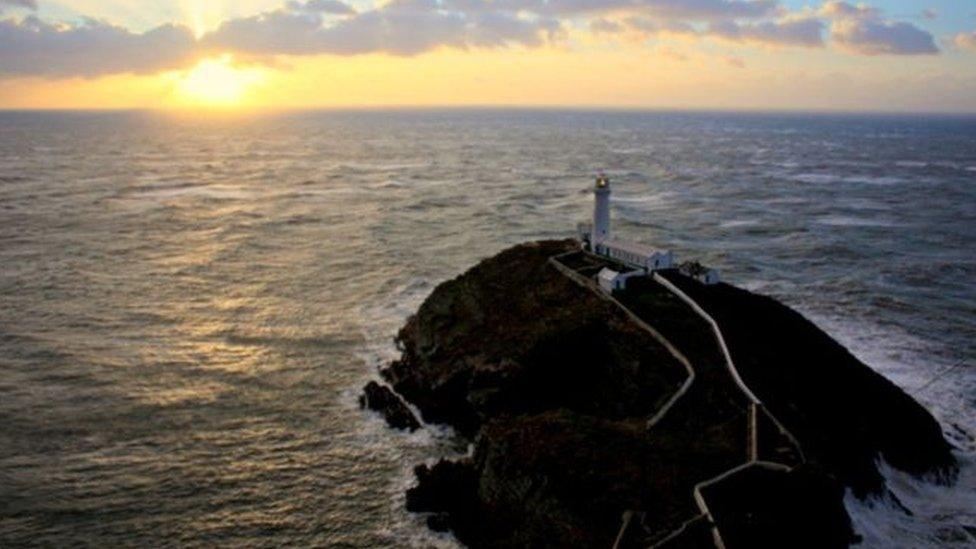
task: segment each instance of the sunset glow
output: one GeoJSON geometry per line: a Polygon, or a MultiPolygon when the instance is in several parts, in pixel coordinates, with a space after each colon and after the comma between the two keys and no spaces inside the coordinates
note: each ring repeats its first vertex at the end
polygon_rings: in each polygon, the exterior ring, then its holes
{"type": "Polygon", "coordinates": [[[204,59],[179,79],[177,94],[181,103],[187,105],[201,105],[217,107],[230,107],[239,106],[256,85],[263,81],[263,76],[260,70],[252,68],[238,68],[233,66],[231,57],[227,55],[214,59],[204,59]]]}
{"type": "Polygon", "coordinates": [[[720,0],[687,3],[675,0],[507,3],[498,2],[293,0],[120,2],[108,0],[67,0],[60,2],[0,0],[0,108],[86,108],[199,107],[224,109],[240,107],[285,108],[427,105],[497,105],[661,108],[916,111],[976,112],[976,8],[947,0],[918,3],[890,0],[860,3],[837,0],[720,0]]]}

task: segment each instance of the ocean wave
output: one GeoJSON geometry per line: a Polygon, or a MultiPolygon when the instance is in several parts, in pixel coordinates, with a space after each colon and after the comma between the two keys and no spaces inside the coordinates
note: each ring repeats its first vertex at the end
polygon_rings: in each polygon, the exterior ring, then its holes
{"type": "Polygon", "coordinates": [[[910,514],[890,499],[882,498],[861,501],[848,494],[845,503],[856,532],[863,537],[862,546],[868,548],[912,547],[917,548],[972,547],[976,544],[976,466],[971,455],[957,454],[961,465],[959,476],[953,485],[948,486],[915,477],[892,468],[882,460],[879,465],[888,487],[910,514]]]}
{"type": "Polygon", "coordinates": [[[131,200],[160,200],[190,198],[198,198],[214,200],[239,200],[253,198],[257,193],[253,190],[240,187],[228,186],[203,185],[188,183],[151,187],[144,187],[124,193],[120,198],[131,200]]]}
{"type": "Polygon", "coordinates": [[[723,228],[732,228],[749,227],[761,225],[761,221],[757,219],[737,219],[735,220],[730,220],[719,223],[719,226],[723,228]]]}
{"type": "Polygon", "coordinates": [[[904,179],[899,177],[883,175],[874,176],[868,175],[848,175],[837,173],[802,173],[789,176],[789,178],[795,181],[812,184],[829,184],[834,183],[857,184],[887,186],[905,183],[904,179]]]}
{"type": "Polygon", "coordinates": [[[830,216],[824,216],[816,219],[816,223],[822,225],[838,227],[893,227],[899,224],[888,220],[863,218],[849,216],[835,215],[830,216]]]}

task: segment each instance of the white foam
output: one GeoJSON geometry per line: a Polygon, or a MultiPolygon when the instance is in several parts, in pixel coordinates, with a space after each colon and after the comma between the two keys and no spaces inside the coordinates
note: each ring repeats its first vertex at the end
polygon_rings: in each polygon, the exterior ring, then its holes
{"type": "Polygon", "coordinates": [[[756,226],[760,224],[760,221],[756,219],[740,219],[738,220],[731,220],[720,223],[719,227],[726,228],[732,228],[743,227],[756,226]]]}
{"type": "Polygon", "coordinates": [[[901,178],[890,176],[875,176],[865,175],[847,176],[831,173],[800,173],[790,177],[795,181],[812,184],[826,184],[835,183],[858,184],[887,186],[906,182],[901,178]]]}
{"type": "Polygon", "coordinates": [[[842,179],[842,177],[835,174],[800,173],[792,177],[793,180],[800,182],[814,184],[823,184],[836,182],[842,179]]]}
{"type": "MultiPolygon", "coordinates": [[[[976,542],[976,538],[963,527],[976,528],[976,449],[973,444],[962,444],[950,437],[959,448],[956,454],[961,466],[959,477],[952,486],[945,486],[919,479],[894,469],[882,462],[879,467],[893,493],[914,515],[908,516],[892,502],[880,500],[860,501],[848,494],[845,503],[857,533],[864,537],[863,547],[874,548],[972,547],[976,542]]],[[[930,385],[932,373],[943,369],[930,360],[934,354],[930,343],[911,333],[897,332],[891,327],[844,319],[825,317],[798,309],[847,348],[859,359],[892,381],[924,404],[943,425],[956,424],[967,433],[976,433],[976,419],[965,401],[974,386],[974,380],[963,370],[956,370],[953,374],[930,385]],[[918,364],[927,364],[933,368],[921,370],[918,364]]]]}
{"type": "Polygon", "coordinates": [[[867,501],[861,501],[848,494],[845,499],[845,504],[856,532],[864,538],[862,547],[875,548],[910,547],[914,548],[961,547],[973,547],[976,543],[976,537],[965,528],[976,528],[976,470],[971,455],[959,455],[961,470],[957,482],[949,487],[919,479],[891,468],[884,462],[880,463],[880,469],[886,480],[889,488],[903,505],[912,512],[910,516],[891,501],[875,499],[867,501]]]}
{"type": "Polygon", "coordinates": [[[816,220],[816,223],[823,225],[842,227],[889,227],[897,225],[888,221],[873,219],[869,219],[846,216],[834,215],[821,217],[816,220]]]}
{"type": "MultiPolygon", "coordinates": [[[[426,527],[426,515],[411,513],[406,510],[406,491],[417,482],[413,472],[419,454],[429,465],[440,458],[457,459],[473,452],[470,444],[463,453],[457,451],[457,434],[449,426],[424,424],[423,428],[411,433],[390,429],[379,413],[367,412],[368,419],[358,436],[369,446],[386,448],[394,454],[401,465],[390,486],[390,515],[396,518],[392,523],[375,531],[382,537],[389,539],[395,546],[417,548],[454,549],[463,547],[452,534],[434,532],[426,527]]],[[[432,288],[430,282],[422,278],[411,278],[393,287],[374,306],[361,308],[363,344],[356,352],[367,370],[359,384],[342,393],[344,404],[350,408],[358,408],[359,387],[365,380],[374,378],[377,370],[399,356],[399,352],[392,343],[392,334],[420,304],[432,288]]],[[[422,417],[418,409],[408,402],[408,406],[417,418],[422,417]]]]}
{"type": "Polygon", "coordinates": [[[845,183],[856,183],[872,185],[892,185],[904,182],[905,180],[901,178],[890,176],[870,176],[863,175],[859,176],[849,176],[842,179],[845,183]]]}

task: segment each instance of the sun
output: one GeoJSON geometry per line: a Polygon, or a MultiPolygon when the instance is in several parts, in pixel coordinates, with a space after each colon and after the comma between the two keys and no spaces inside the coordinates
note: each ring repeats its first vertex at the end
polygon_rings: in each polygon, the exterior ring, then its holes
{"type": "Polygon", "coordinates": [[[234,66],[232,55],[225,55],[220,57],[201,60],[198,64],[180,77],[177,83],[177,93],[182,102],[186,104],[219,107],[232,107],[242,105],[254,87],[264,81],[264,75],[261,70],[253,68],[242,68],[234,66]]]}

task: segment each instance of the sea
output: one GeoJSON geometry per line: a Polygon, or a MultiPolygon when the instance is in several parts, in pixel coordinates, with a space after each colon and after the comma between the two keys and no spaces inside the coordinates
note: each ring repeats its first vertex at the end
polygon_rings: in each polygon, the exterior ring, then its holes
{"type": "Polygon", "coordinates": [[[432,426],[412,434],[394,431],[356,402],[361,388],[396,354],[393,335],[436,285],[509,246],[529,240],[567,237],[591,214],[591,180],[601,170],[614,180],[613,231],[719,269],[725,281],[775,297],[805,314],[864,361],[926,405],[940,421],[963,466],[954,487],[938,486],[882,467],[909,516],[888,500],[846,502],[865,547],[976,547],[976,117],[955,116],[475,109],[409,109],[205,114],[146,112],[0,112],[0,546],[185,547],[457,547],[451,535],[430,533],[403,505],[414,465],[470,451],[449,429],[432,426]]]}

